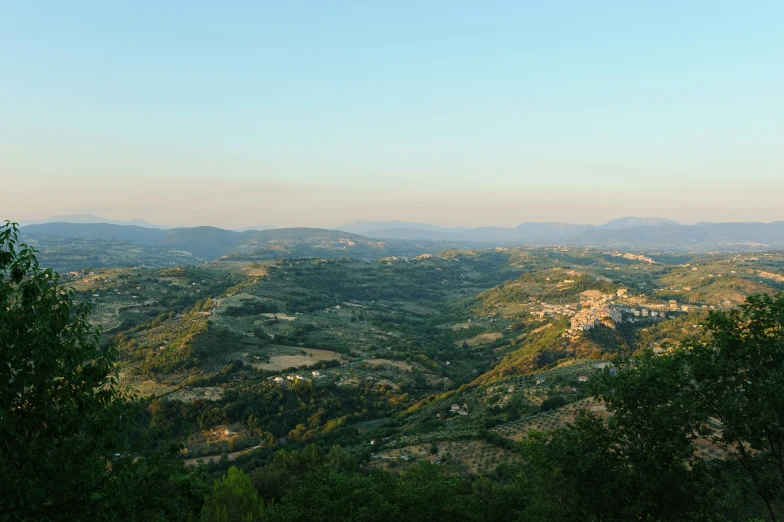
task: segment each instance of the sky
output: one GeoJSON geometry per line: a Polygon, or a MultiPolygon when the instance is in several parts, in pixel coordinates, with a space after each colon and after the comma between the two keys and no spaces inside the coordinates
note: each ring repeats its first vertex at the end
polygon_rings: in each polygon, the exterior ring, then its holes
{"type": "Polygon", "coordinates": [[[264,226],[336,226],[355,220],[423,221],[444,226],[516,225],[526,220],[599,224],[622,215],[657,216],[683,221],[784,221],[784,1],[582,1],[208,2],[189,1],[73,2],[0,0],[0,218],[19,221],[89,212],[111,219],[142,219],[167,225],[264,226]]]}

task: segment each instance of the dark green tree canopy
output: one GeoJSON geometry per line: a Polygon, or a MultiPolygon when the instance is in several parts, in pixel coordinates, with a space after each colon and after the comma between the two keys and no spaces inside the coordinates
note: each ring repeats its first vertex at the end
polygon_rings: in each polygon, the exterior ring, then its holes
{"type": "Polygon", "coordinates": [[[124,452],[121,435],[127,420],[130,396],[117,385],[114,350],[98,351],[98,330],[88,323],[89,305],[74,301],[73,292],[60,284],[58,274],[39,267],[34,251],[18,241],[18,228],[7,222],[0,230],[0,376],[0,514],[13,518],[88,519],[94,516],[91,498],[102,481],[115,454],[124,452]]]}

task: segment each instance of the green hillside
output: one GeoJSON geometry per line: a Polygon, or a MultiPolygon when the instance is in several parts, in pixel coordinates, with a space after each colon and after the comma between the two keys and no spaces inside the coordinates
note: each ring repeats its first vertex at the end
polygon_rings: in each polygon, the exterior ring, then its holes
{"type": "MultiPolygon", "coordinates": [[[[561,247],[452,250],[409,257],[383,255],[391,248],[406,248],[338,232],[301,229],[239,233],[230,240],[218,229],[164,230],[171,251],[148,246],[125,250],[126,259],[147,255],[176,265],[94,267],[63,274],[62,282],[73,290],[74,300],[91,305],[89,321],[103,329],[98,340],[103,349],[117,348],[120,382],[143,398],[135,434],[141,454],[174,442],[182,445],[176,460],[206,477],[220,477],[232,463],[250,475],[266,500],[295,499],[300,481],[322,480],[310,472],[327,462],[358,480],[375,473],[396,488],[421,471],[422,459],[438,460],[455,488],[468,487],[473,500],[478,483],[503,496],[536,446],[541,437],[567,436],[572,425],[586,423],[586,412],[601,420],[615,415],[595,395],[603,378],[649,351],[668,359],[681,346],[711,341],[711,332],[702,327],[711,312],[734,309],[751,293],[773,294],[784,286],[784,255],[777,252],[742,255],[651,256],[561,247]],[[202,263],[174,248],[197,243],[218,253],[224,240],[232,244],[232,253],[202,263]],[[369,253],[363,260],[350,257],[351,252],[369,253]]],[[[90,250],[104,248],[108,261],[127,244],[85,237],[72,242],[57,238],[60,249],[42,250],[42,257],[92,259],[90,250]]],[[[697,454],[722,462],[715,445],[696,441],[697,454]]]]}

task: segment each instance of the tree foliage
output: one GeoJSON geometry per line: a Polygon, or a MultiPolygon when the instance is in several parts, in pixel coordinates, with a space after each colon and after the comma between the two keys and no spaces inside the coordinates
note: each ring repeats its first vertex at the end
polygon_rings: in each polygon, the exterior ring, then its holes
{"type": "Polygon", "coordinates": [[[710,434],[710,439],[725,451],[752,483],[754,491],[764,502],[769,515],[774,520],[782,514],[781,504],[784,498],[784,388],[784,294],[750,296],[739,309],[712,313],[707,320],[706,327],[711,336],[709,343],[691,343],[689,356],[690,370],[696,386],[696,398],[717,426],[710,434]]]}
{"type": "Polygon", "coordinates": [[[257,493],[249,476],[232,465],[224,477],[214,483],[211,494],[207,495],[201,513],[201,522],[252,522],[260,519],[264,511],[264,504],[257,493]]]}
{"type": "Polygon", "coordinates": [[[161,453],[153,452],[145,457],[131,454],[128,436],[139,409],[132,395],[117,383],[116,350],[112,346],[100,351],[98,341],[99,331],[88,323],[89,304],[75,302],[73,291],[63,286],[57,273],[39,266],[34,250],[19,242],[17,226],[7,223],[0,232],[0,520],[187,520],[198,505],[203,486],[198,477],[185,473],[176,448],[161,453]]]}
{"type": "Polygon", "coordinates": [[[116,453],[123,451],[121,435],[128,421],[129,395],[118,386],[114,362],[116,354],[113,348],[98,351],[98,331],[88,323],[89,305],[74,302],[73,292],[60,284],[58,273],[39,267],[34,251],[18,241],[18,228],[8,223],[0,229],[0,377],[0,431],[2,438],[0,449],[0,512],[15,518],[85,519],[93,516],[94,493],[105,479],[107,466],[116,453]]]}

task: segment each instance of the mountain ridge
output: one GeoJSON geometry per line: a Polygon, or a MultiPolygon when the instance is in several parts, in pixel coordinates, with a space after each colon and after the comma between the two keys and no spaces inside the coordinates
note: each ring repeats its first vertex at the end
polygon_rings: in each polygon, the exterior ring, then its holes
{"type": "Polygon", "coordinates": [[[124,225],[139,226],[147,228],[168,229],[176,227],[165,225],[154,224],[142,219],[136,218],[129,220],[111,220],[100,217],[91,213],[82,214],[60,215],[38,220],[27,220],[20,223],[24,226],[29,225],[55,223],[92,224],[105,224],[124,225]]]}
{"type": "MultiPolygon", "coordinates": [[[[784,248],[784,220],[769,223],[735,222],[688,225],[662,223],[621,228],[553,222],[523,223],[515,227],[481,227],[455,232],[409,228],[394,228],[371,231],[363,235],[340,230],[300,227],[238,231],[206,226],[163,229],[105,223],[45,223],[22,226],[23,235],[51,236],[69,238],[130,241],[158,247],[187,251],[198,257],[212,259],[223,256],[238,250],[245,251],[276,241],[291,242],[316,246],[324,242],[342,245],[347,248],[361,244],[369,248],[375,242],[441,242],[444,248],[481,246],[564,245],[624,249],[660,249],[678,251],[711,250],[754,250],[784,248]]],[[[438,246],[429,243],[428,252],[438,246]]]]}

